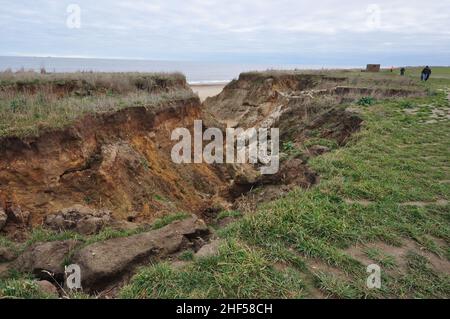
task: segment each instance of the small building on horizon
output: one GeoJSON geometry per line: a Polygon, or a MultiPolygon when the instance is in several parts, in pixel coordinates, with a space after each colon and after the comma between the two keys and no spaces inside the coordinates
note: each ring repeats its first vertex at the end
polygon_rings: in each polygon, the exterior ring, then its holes
{"type": "Polygon", "coordinates": [[[366,71],[367,72],[380,72],[381,68],[381,65],[379,64],[367,64],[366,71]]]}

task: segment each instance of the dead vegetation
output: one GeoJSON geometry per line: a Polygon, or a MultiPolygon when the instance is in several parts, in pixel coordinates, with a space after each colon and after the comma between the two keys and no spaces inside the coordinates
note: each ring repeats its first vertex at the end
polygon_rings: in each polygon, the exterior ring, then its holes
{"type": "Polygon", "coordinates": [[[178,74],[98,73],[39,74],[32,72],[24,72],[14,73],[2,72],[0,76],[0,136],[21,136],[37,135],[45,129],[61,128],[70,124],[84,115],[90,113],[99,113],[112,112],[133,106],[148,107],[155,107],[167,102],[188,99],[194,96],[192,92],[187,86],[184,75],[178,74]]]}

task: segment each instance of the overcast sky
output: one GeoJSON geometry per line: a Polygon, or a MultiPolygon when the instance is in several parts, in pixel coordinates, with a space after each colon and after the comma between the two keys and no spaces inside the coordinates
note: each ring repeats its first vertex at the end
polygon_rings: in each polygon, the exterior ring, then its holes
{"type": "Polygon", "coordinates": [[[0,0],[0,55],[57,56],[130,58],[166,60],[198,60],[274,62],[315,64],[349,64],[354,61],[358,64],[370,58],[377,58],[414,64],[450,64],[450,0],[301,0],[241,0],[235,1],[217,0],[74,0],[70,1],[60,0],[0,0]],[[80,7],[80,28],[76,28],[78,19],[72,3],[80,7]]]}

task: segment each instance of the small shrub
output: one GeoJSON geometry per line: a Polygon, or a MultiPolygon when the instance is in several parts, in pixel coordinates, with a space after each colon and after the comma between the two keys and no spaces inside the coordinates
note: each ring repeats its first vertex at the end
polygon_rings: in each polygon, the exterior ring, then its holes
{"type": "Polygon", "coordinates": [[[284,143],[282,148],[284,152],[288,153],[292,152],[295,148],[294,143],[292,141],[288,141],[284,143]]]}
{"type": "Polygon", "coordinates": [[[230,217],[233,218],[237,218],[242,217],[242,213],[238,211],[223,211],[219,213],[216,219],[218,220],[222,220],[222,219],[230,217]]]}
{"type": "Polygon", "coordinates": [[[194,252],[192,250],[188,250],[183,252],[179,255],[179,259],[183,261],[192,261],[194,258],[194,252]]]}
{"type": "Polygon", "coordinates": [[[12,112],[13,113],[17,113],[22,106],[27,102],[22,99],[13,99],[10,103],[10,109],[12,112]]]}
{"type": "Polygon", "coordinates": [[[361,106],[370,106],[374,104],[375,104],[375,99],[372,97],[362,97],[362,98],[358,100],[357,104],[361,106]]]}
{"type": "Polygon", "coordinates": [[[416,104],[410,101],[405,100],[405,101],[400,102],[400,107],[403,109],[410,109],[416,107],[416,104]]]}

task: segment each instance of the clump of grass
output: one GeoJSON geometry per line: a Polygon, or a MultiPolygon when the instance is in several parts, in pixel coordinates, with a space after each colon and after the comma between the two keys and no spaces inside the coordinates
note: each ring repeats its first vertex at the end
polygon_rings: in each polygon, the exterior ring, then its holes
{"type": "Polygon", "coordinates": [[[227,218],[238,218],[242,217],[242,213],[239,211],[222,211],[217,215],[216,220],[221,220],[227,218]]]}
{"type": "Polygon", "coordinates": [[[291,141],[286,141],[285,143],[284,141],[282,148],[283,152],[289,153],[293,151],[295,148],[294,143],[291,141]]]}
{"type": "Polygon", "coordinates": [[[155,194],[154,197],[155,200],[162,202],[166,202],[167,200],[164,196],[157,194],[155,194]]]}
{"type": "Polygon", "coordinates": [[[40,290],[36,282],[30,277],[23,277],[21,278],[17,278],[2,280],[0,280],[0,299],[53,299],[58,297],[44,292],[40,290]]]}
{"type": "Polygon", "coordinates": [[[191,250],[186,250],[180,254],[178,258],[183,261],[192,261],[194,258],[194,252],[191,250]]]}
{"type": "Polygon", "coordinates": [[[395,258],[392,256],[384,253],[378,249],[374,248],[369,248],[365,250],[365,254],[371,259],[375,261],[381,266],[388,269],[394,269],[397,265],[395,258]]]}
{"type": "Polygon", "coordinates": [[[153,231],[164,227],[176,221],[183,220],[189,217],[190,215],[184,212],[181,212],[177,213],[164,216],[158,219],[153,223],[152,227],[153,231]]]}
{"type": "Polygon", "coordinates": [[[33,229],[29,237],[24,246],[28,247],[36,243],[41,242],[63,241],[72,239],[73,240],[82,240],[82,236],[72,231],[68,231],[58,232],[40,227],[38,227],[33,229]]]}
{"type": "Polygon", "coordinates": [[[82,239],[82,240],[86,246],[87,245],[97,242],[99,242],[115,238],[119,238],[132,236],[149,230],[144,226],[133,229],[124,230],[120,230],[111,228],[106,228],[100,231],[98,234],[87,237],[82,239]]]}
{"type": "Polygon", "coordinates": [[[404,101],[399,102],[399,106],[403,109],[408,109],[415,108],[417,104],[412,101],[408,100],[404,100],[404,101]]]}
{"type": "Polygon", "coordinates": [[[370,106],[376,103],[375,99],[372,97],[363,97],[358,100],[357,104],[361,106],[370,106]]]}
{"type": "Polygon", "coordinates": [[[354,284],[334,275],[321,272],[315,275],[316,286],[320,288],[328,297],[340,298],[355,299],[360,299],[365,295],[354,284]]]}
{"type": "Polygon", "coordinates": [[[2,235],[0,235],[0,247],[2,247],[11,248],[15,246],[15,244],[14,242],[7,238],[2,235]]]}
{"type": "Polygon", "coordinates": [[[448,298],[450,291],[450,276],[436,273],[430,266],[428,260],[424,257],[415,253],[411,252],[407,256],[407,265],[408,267],[407,274],[401,276],[400,278],[392,279],[387,284],[391,286],[396,292],[397,296],[401,297],[424,298],[448,298]]]}
{"type": "Polygon", "coordinates": [[[314,138],[311,138],[305,141],[304,145],[306,148],[317,145],[323,146],[327,147],[331,149],[337,149],[339,145],[338,144],[336,140],[321,138],[316,138],[318,137],[314,138]]]}

